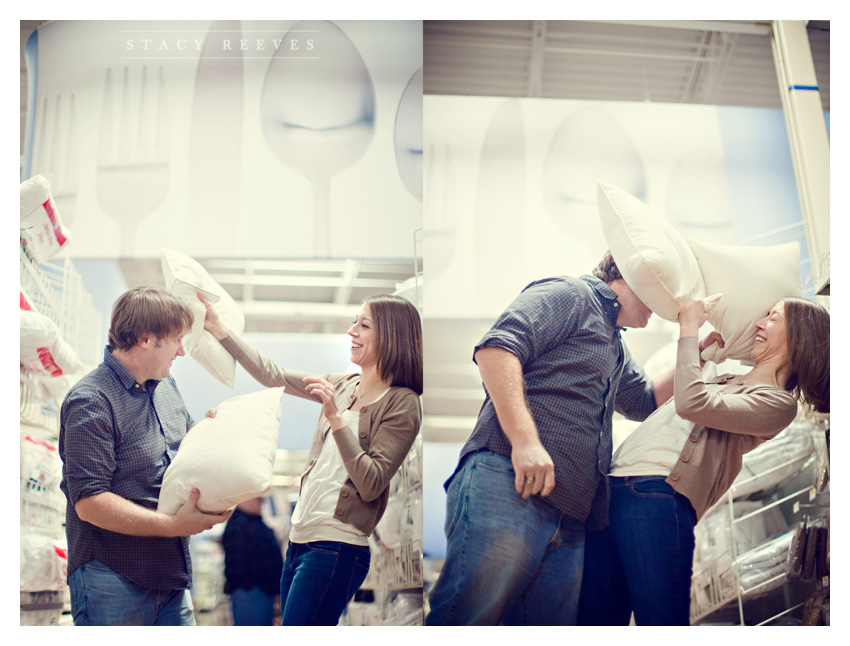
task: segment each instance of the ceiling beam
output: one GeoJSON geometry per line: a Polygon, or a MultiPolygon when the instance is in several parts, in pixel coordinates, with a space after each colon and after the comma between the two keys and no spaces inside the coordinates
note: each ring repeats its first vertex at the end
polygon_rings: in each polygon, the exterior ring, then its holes
{"type": "Polygon", "coordinates": [[[698,31],[709,31],[766,36],[770,36],[770,21],[761,22],[749,21],[691,21],[683,20],[653,21],[649,20],[627,21],[595,20],[597,21],[585,21],[607,24],[616,24],[628,26],[638,26],[698,31]]]}

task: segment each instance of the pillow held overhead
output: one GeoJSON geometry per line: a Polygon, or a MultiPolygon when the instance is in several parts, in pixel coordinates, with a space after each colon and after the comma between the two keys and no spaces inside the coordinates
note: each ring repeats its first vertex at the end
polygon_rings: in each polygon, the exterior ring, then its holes
{"type": "Polygon", "coordinates": [[[705,360],[719,363],[727,359],[751,362],[756,323],[767,315],[770,309],[783,297],[802,296],[800,273],[800,246],[798,241],[765,247],[717,245],[688,240],[701,269],[707,294],[722,294],[715,306],[709,310],[708,321],[724,339],[725,347],[721,348],[715,344],[705,349],[702,354],[705,360]]]}
{"type": "Polygon", "coordinates": [[[172,515],[187,501],[193,487],[198,489],[201,495],[197,505],[199,510],[209,513],[221,513],[248,499],[262,495],[270,489],[280,427],[281,399],[285,388],[277,387],[228,399],[217,407],[215,418],[204,418],[189,431],[164,475],[157,510],[162,513],[172,515]]]}
{"type": "Polygon", "coordinates": [[[610,184],[599,182],[597,190],[598,209],[604,234],[612,255],[624,279],[631,289],[655,314],[669,321],[677,322],[680,303],[688,303],[705,295],[706,287],[696,259],[687,242],[669,222],[655,215],[647,205],[626,192],[610,184]]]}
{"type": "Polygon", "coordinates": [[[241,334],[244,329],[245,319],[232,297],[215,281],[197,261],[179,252],[163,248],[161,252],[161,261],[167,289],[189,305],[194,315],[193,328],[184,336],[183,343],[190,356],[222,383],[232,388],[235,380],[235,360],[210,332],[203,328],[206,310],[196,294],[200,291],[208,301],[215,304],[217,314],[230,328],[235,335],[241,334]]]}

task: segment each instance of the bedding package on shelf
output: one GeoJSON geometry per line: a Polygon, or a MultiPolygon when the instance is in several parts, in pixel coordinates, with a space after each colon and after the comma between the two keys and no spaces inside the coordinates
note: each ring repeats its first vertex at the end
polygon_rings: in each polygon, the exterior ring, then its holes
{"type": "Polygon", "coordinates": [[[66,581],[68,559],[64,527],[66,500],[60,488],[62,466],[58,452],[59,408],[70,387],[100,361],[102,319],[70,258],[58,256],[72,240],[52,197],[49,183],[43,176],[35,176],[20,185],[20,479],[20,625],[68,625],[70,603],[66,581]]]}
{"type": "Polygon", "coordinates": [[[407,626],[424,625],[422,557],[422,455],[423,447],[421,433],[416,439],[401,467],[390,483],[388,504],[384,515],[368,540],[372,557],[369,573],[361,588],[342,616],[340,625],[378,625],[407,626]]]}
{"type": "Polygon", "coordinates": [[[787,429],[743,457],[743,468],[727,495],[705,514],[697,526],[692,585],[691,624],[800,624],[804,605],[820,594],[819,610],[808,615],[820,617],[828,612],[829,547],[828,462],[823,429],[802,413],[787,429]]]}

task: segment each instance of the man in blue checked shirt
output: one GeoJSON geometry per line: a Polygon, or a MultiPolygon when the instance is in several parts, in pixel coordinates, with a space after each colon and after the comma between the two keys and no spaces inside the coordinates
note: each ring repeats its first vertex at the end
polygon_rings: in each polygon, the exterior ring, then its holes
{"type": "Polygon", "coordinates": [[[631,419],[643,420],[673,394],[673,371],[652,383],[633,361],[621,336],[623,328],[645,328],[652,313],[623,279],[609,251],[590,276],[549,278],[531,283],[500,316],[475,348],[473,359],[479,366],[486,396],[472,434],[462,449],[458,466],[447,483],[446,560],[429,599],[428,625],[575,625],[582,577],[585,532],[606,527],[609,495],[607,475],[612,453],[612,417],[615,410],[631,419]]]}
{"type": "Polygon", "coordinates": [[[62,489],[67,498],[66,529],[69,552],[68,576],[74,625],[196,625],[189,590],[193,576],[187,538],[228,519],[231,512],[211,516],[195,509],[200,493],[195,489],[188,502],[172,517],[156,511],[163,475],[193,423],[169,370],[174,359],[185,354],[181,340],[192,324],[193,316],[188,306],[165,290],[142,287],[125,292],[115,303],[103,363],[73,386],[61,406],[59,449],[63,464],[62,489]]]}

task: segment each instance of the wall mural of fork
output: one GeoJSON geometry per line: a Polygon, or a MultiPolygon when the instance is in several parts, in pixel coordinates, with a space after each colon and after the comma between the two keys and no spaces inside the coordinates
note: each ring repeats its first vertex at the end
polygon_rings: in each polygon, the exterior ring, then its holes
{"type": "Polygon", "coordinates": [[[132,257],[134,253],[137,230],[142,221],[164,202],[169,189],[169,132],[165,73],[163,67],[143,67],[132,72],[126,67],[120,70],[107,69],[104,82],[98,141],[96,169],[96,195],[101,206],[118,224],[121,234],[120,257],[132,257]]]}

